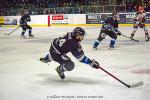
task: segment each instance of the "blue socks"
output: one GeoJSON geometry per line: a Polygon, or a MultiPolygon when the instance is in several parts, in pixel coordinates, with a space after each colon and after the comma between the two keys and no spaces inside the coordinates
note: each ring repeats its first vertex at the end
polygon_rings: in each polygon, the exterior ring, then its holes
{"type": "Polygon", "coordinates": [[[99,46],[100,41],[96,40],[93,46],[93,48],[97,48],[98,44],[99,46]]]}
{"type": "MultiPolygon", "coordinates": [[[[108,45],[112,48],[114,48],[114,47],[116,40],[117,39],[113,39],[110,41],[110,45],[108,45]]],[[[97,49],[98,44],[99,46],[100,41],[96,40],[93,46],[93,48],[97,49]]]]}
{"type": "Polygon", "coordinates": [[[110,43],[110,47],[113,48],[114,48],[114,46],[116,39],[112,39],[110,43]]]}

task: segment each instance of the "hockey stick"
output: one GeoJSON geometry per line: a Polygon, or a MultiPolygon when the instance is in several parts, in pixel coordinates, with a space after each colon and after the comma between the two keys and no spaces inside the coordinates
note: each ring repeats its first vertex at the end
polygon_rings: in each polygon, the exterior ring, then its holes
{"type": "Polygon", "coordinates": [[[14,30],[7,34],[5,32],[4,35],[10,35],[11,34],[19,28],[21,26],[18,26],[18,27],[14,29],[14,30]]]}
{"type": "Polygon", "coordinates": [[[116,77],[104,69],[102,67],[98,66],[99,68],[108,74],[112,77],[120,82],[124,85],[129,88],[133,88],[138,87],[143,85],[143,82],[141,81],[134,84],[128,85],[130,84],[127,84],[116,77]]]}
{"type": "MultiPolygon", "coordinates": [[[[131,38],[125,35],[121,34],[123,36],[130,39],[131,38]]],[[[131,40],[138,42],[139,42],[139,40],[133,39],[131,40]]]]}

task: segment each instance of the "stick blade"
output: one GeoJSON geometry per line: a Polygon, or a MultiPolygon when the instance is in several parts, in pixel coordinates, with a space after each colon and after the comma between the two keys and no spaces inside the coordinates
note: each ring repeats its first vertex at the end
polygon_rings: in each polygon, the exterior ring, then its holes
{"type": "Polygon", "coordinates": [[[134,41],[139,42],[139,40],[135,40],[134,38],[134,41]]]}
{"type": "Polygon", "coordinates": [[[144,84],[141,80],[140,82],[130,85],[130,88],[133,88],[141,86],[144,84]]]}
{"type": "Polygon", "coordinates": [[[140,41],[135,39],[131,39],[131,41],[140,42],[140,41]]]}

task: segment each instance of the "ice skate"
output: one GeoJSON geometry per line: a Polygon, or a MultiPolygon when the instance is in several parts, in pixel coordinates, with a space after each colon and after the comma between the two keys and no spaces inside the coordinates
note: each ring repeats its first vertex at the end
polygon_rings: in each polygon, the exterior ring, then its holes
{"type": "Polygon", "coordinates": [[[114,46],[109,46],[108,49],[111,50],[115,50],[114,46]]]}
{"type": "Polygon", "coordinates": [[[46,59],[47,58],[42,58],[42,56],[39,60],[44,63],[47,63],[51,61],[46,59]]]}
{"type": "Polygon", "coordinates": [[[131,33],[130,40],[132,41],[134,36],[135,35],[131,33]]]}
{"type": "Polygon", "coordinates": [[[97,48],[95,47],[93,47],[93,50],[97,50],[97,48]]]}
{"type": "Polygon", "coordinates": [[[22,39],[26,39],[26,36],[22,35],[21,36],[20,38],[22,39]]]}
{"type": "Polygon", "coordinates": [[[60,70],[60,67],[58,67],[55,69],[59,76],[62,80],[65,79],[65,75],[63,71],[60,70]]]}
{"type": "Polygon", "coordinates": [[[147,40],[148,42],[150,38],[149,35],[145,35],[146,42],[147,40]]]}
{"type": "Polygon", "coordinates": [[[29,38],[33,38],[35,37],[31,34],[30,33],[29,38]]]}

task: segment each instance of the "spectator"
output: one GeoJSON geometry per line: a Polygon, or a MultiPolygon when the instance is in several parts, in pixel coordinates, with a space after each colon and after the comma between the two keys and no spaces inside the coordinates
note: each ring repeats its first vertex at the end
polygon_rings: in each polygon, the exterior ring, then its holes
{"type": "MultiPolygon", "coordinates": [[[[113,1],[115,0],[0,0],[0,15],[14,15],[18,13],[19,12],[18,9],[22,10],[20,9],[24,7],[31,9],[31,14],[36,14],[59,13],[94,13],[101,12],[98,9],[105,8],[102,6],[109,5],[113,5],[111,4],[120,5],[126,5],[126,10],[129,12],[137,11],[135,9],[136,4],[142,3],[138,0],[116,0],[116,2],[113,1]],[[66,10],[61,10],[57,11],[62,7],[66,8],[64,9],[66,10]],[[48,7],[51,10],[49,11],[45,11],[48,7]],[[86,8],[90,8],[88,10],[84,9],[86,8]],[[32,11],[33,7],[35,9],[32,11]],[[88,12],[91,11],[93,12],[88,12]],[[98,8],[97,10],[97,6],[98,8]],[[36,12],[35,10],[36,8],[36,12]],[[76,7],[78,8],[75,8],[76,7]]],[[[142,0],[144,1],[145,9],[146,11],[150,11],[150,0],[142,0]]]]}

